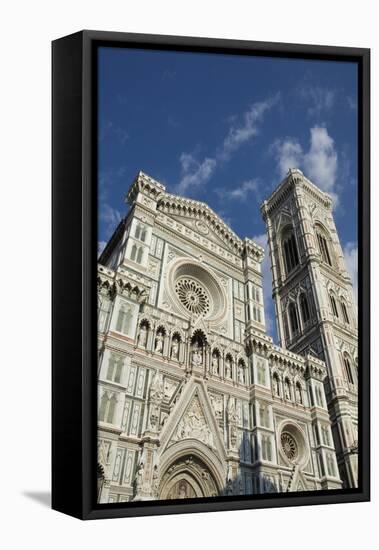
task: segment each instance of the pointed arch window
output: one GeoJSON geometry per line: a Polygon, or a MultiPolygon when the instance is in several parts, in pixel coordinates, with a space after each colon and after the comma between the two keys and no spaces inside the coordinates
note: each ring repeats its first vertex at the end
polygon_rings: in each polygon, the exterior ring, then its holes
{"type": "Polygon", "coordinates": [[[112,353],[109,359],[108,367],[106,377],[108,380],[113,381],[117,383],[121,383],[121,378],[123,367],[123,359],[121,356],[119,357],[112,353]]]}
{"type": "Polygon", "coordinates": [[[273,378],[274,394],[279,397],[280,397],[280,382],[279,377],[277,373],[274,373],[273,378]]]}
{"type": "Polygon", "coordinates": [[[282,247],[285,265],[287,274],[289,274],[299,263],[299,259],[297,245],[296,241],[295,236],[292,229],[287,229],[284,233],[282,241],[282,247]]]}
{"type": "Polygon", "coordinates": [[[341,303],[341,307],[344,321],[346,322],[344,323],[350,324],[349,318],[346,305],[343,301],[341,303]]]}
{"type": "Polygon", "coordinates": [[[134,237],[135,235],[135,238],[139,239],[140,238],[141,228],[140,224],[138,222],[135,229],[134,237]]]}
{"type": "Polygon", "coordinates": [[[318,228],[316,233],[317,235],[318,243],[321,256],[323,261],[329,265],[332,266],[331,256],[330,253],[327,239],[326,238],[319,228],[318,228]]]}
{"type": "Polygon", "coordinates": [[[300,305],[302,317],[302,319],[305,325],[309,320],[310,318],[310,314],[308,300],[305,294],[301,294],[300,299],[300,305]]]}
{"type": "Polygon", "coordinates": [[[301,385],[298,381],[296,384],[295,390],[296,400],[297,403],[301,404],[303,403],[302,390],[301,385]]]}
{"type": "Polygon", "coordinates": [[[136,245],[137,244],[133,244],[131,252],[131,260],[134,261],[136,260],[137,253],[138,249],[136,245]]]}
{"type": "Polygon", "coordinates": [[[298,315],[296,305],[292,302],[289,306],[289,313],[290,325],[292,334],[294,334],[298,332],[299,328],[298,315]]]}
{"type": "Polygon", "coordinates": [[[134,234],[135,238],[145,242],[147,233],[146,228],[143,224],[139,223],[137,223],[134,234]]]}
{"type": "Polygon", "coordinates": [[[108,423],[112,423],[114,419],[115,410],[117,402],[117,399],[115,395],[113,394],[108,403],[108,409],[106,417],[106,420],[108,423]]]}
{"type": "Polygon", "coordinates": [[[138,250],[136,261],[137,263],[141,263],[142,261],[143,253],[143,249],[141,246],[138,250]]]}
{"type": "Polygon", "coordinates": [[[260,422],[261,426],[266,427],[270,427],[270,413],[268,405],[261,403],[259,407],[259,412],[260,422]]]}
{"type": "Polygon", "coordinates": [[[288,378],[286,378],[284,383],[285,391],[285,398],[286,400],[290,400],[292,399],[291,394],[291,386],[290,382],[288,378]]]}
{"type": "Polygon", "coordinates": [[[108,395],[105,391],[102,396],[101,398],[99,412],[99,419],[100,421],[104,421],[108,402],[108,395]]]}
{"type": "Polygon", "coordinates": [[[335,297],[331,294],[329,294],[332,311],[334,316],[338,318],[339,316],[336,302],[335,297]]]}
{"type": "Polygon", "coordinates": [[[354,380],[352,370],[350,361],[346,353],[344,356],[344,364],[346,372],[347,379],[350,384],[354,384],[354,380]]]}
{"type": "Polygon", "coordinates": [[[130,330],[131,321],[133,316],[132,312],[132,308],[124,303],[125,304],[121,304],[118,315],[116,326],[116,330],[121,333],[128,334],[130,330]]]}
{"type": "Polygon", "coordinates": [[[99,420],[109,423],[113,423],[114,419],[117,402],[117,398],[115,394],[109,395],[109,392],[104,392],[101,398],[99,412],[99,420]]]}
{"type": "Polygon", "coordinates": [[[258,384],[262,385],[266,385],[266,368],[264,363],[262,360],[258,360],[257,365],[257,378],[258,384]]]}

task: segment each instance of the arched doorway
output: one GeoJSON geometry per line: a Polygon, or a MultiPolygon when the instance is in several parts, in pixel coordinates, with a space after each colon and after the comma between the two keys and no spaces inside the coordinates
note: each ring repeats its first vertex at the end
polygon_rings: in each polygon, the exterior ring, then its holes
{"type": "Polygon", "coordinates": [[[194,455],[188,455],[178,459],[168,467],[161,479],[159,494],[159,499],[174,499],[197,498],[217,496],[220,492],[216,482],[210,470],[203,461],[194,455]]]}

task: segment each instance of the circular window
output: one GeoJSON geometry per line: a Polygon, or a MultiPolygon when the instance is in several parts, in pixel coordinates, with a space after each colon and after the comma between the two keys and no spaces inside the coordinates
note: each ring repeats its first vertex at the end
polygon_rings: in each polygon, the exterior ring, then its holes
{"type": "Polygon", "coordinates": [[[219,322],[224,319],[227,309],[226,310],[227,302],[225,292],[216,277],[210,269],[195,260],[182,258],[171,263],[166,282],[166,290],[173,303],[182,314],[185,313],[189,316],[202,317],[213,322],[219,322]]]}
{"type": "Polygon", "coordinates": [[[175,289],[180,301],[188,311],[198,316],[202,315],[203,316],[209,312],[210,304],[209,296],[203,287],[196,281],[186,278],[180,278],[175,285],[175,289]]]}
{"type": "Polygon", "coordinates": [[[297,457],[298,455],[298,446],[295,440],[290,433],[284,431],[281,435],[281,446],[283,451],[286,456],[290,461],[294,461],[297,457]]]}

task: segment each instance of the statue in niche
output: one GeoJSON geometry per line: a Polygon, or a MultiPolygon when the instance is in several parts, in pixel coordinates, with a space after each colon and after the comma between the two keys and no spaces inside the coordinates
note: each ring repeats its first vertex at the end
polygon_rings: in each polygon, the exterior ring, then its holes
{"type": "Polygon", "coordinates": [[[192,352],[192,366],[194,367],[198,367],[202,365],[203,364],[202,351],[202,350],[197,343],[192,352]]]}
{"type": "Polygon", "coordinates": [[[136,489],[137,495],[142,490],[143,480],[144,469],[144,465],[142,461],[139,466],[137,471],[136,482],[136,489]]]}
{"type": "Polygon", "coordinates": [[[280,396],[280,383],[279,378],[278,376],[274,376],[274,382],[275,394],[276,396],[280,396]]]}
{"type": "Polygon", "coordinates": [[[179,486],[179,490],[178,499],[183,499],[187,498],[187,484],[183,481],[182,481],[179,486]]]}
{"type": "Polygon", "coordinates": [[[239,367],[238,375],[239,377],[239,381],[242,385],[243,384],[245,383],[244,372],[244,368],[242,364],[240,364],[239,367]]]}
{"type": "Polygon", "coordinates": [[[146,348],[148,330],[145,324],[142,324],[140,328],[140,330],[138,340],[138,346],[146,348]]]}
{"type": "Polygon", "coordinates": [[[301,388],[299,384],[296,384],[296,390],[295,388],[296,396],[296,401],[301,404],[302,404],[302,397],[301,388]]]}
{"type": "Polygon", "coordinates": [[[163,352],[163,348],[164,336],[162,332],[163,331],[158,331],[155,341],[155,352],[158,353],[162,354],[163,352]]]}
{"type": "Polygon", "coordinates": [[[178,337],[174,337],[171,347],[171,358],[177,360],[179,357],[179,341],[178,337]]]}
{"type": "Polygon", "coordinates": [[[291,398],[290,384],[288,380],[286,380],[285,383],[285,398],[288,400],[292,399],[291,398]]]}
{"type": "Polygon", "coordinates": [[[231,360],[229,356],[227,356],[225,360],[225,374],[226,378],[231,378],[232,369],[232,365],[231,360]]]}
{"type": "Polygon", "coordinates": [[[217,353],[213,353],[212,356],[212,374],[219,376],[219,359],[217,353]]]}

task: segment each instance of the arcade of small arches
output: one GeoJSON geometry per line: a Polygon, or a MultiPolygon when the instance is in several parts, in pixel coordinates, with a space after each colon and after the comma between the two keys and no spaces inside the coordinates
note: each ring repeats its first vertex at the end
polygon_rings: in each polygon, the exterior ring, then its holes
{"type": "Polygon", "coordinates": [[[278,397],[290,402],[294,402],[301,405],[304,405],[304,393],[306,390],[298,379],[297,381],[292,380],[288,374],[281,376],[275,369],[272,374],[272,383],[273,393],[275,397],[278,397]]]}
{"type": "Polygon", "coordinates": [[[196,329],[191,336],[186,338],[182,332],[174,329],[170,332],[163,324],[157,324],[154,329],[151,322],[144,318],[139,322],[136,339],[137,343],[137,348],[143,349],[149,352],[178,362],[182,364],[186,363],[189,368],[201,368],[213,376],[228,380],[237,381],[241,384],[248,384],[247,375],[248,371],[247,366],[247,357],[233,351],[222,350],[220,346],[211,346],[205,333],[200,329],[196,329]]]}

